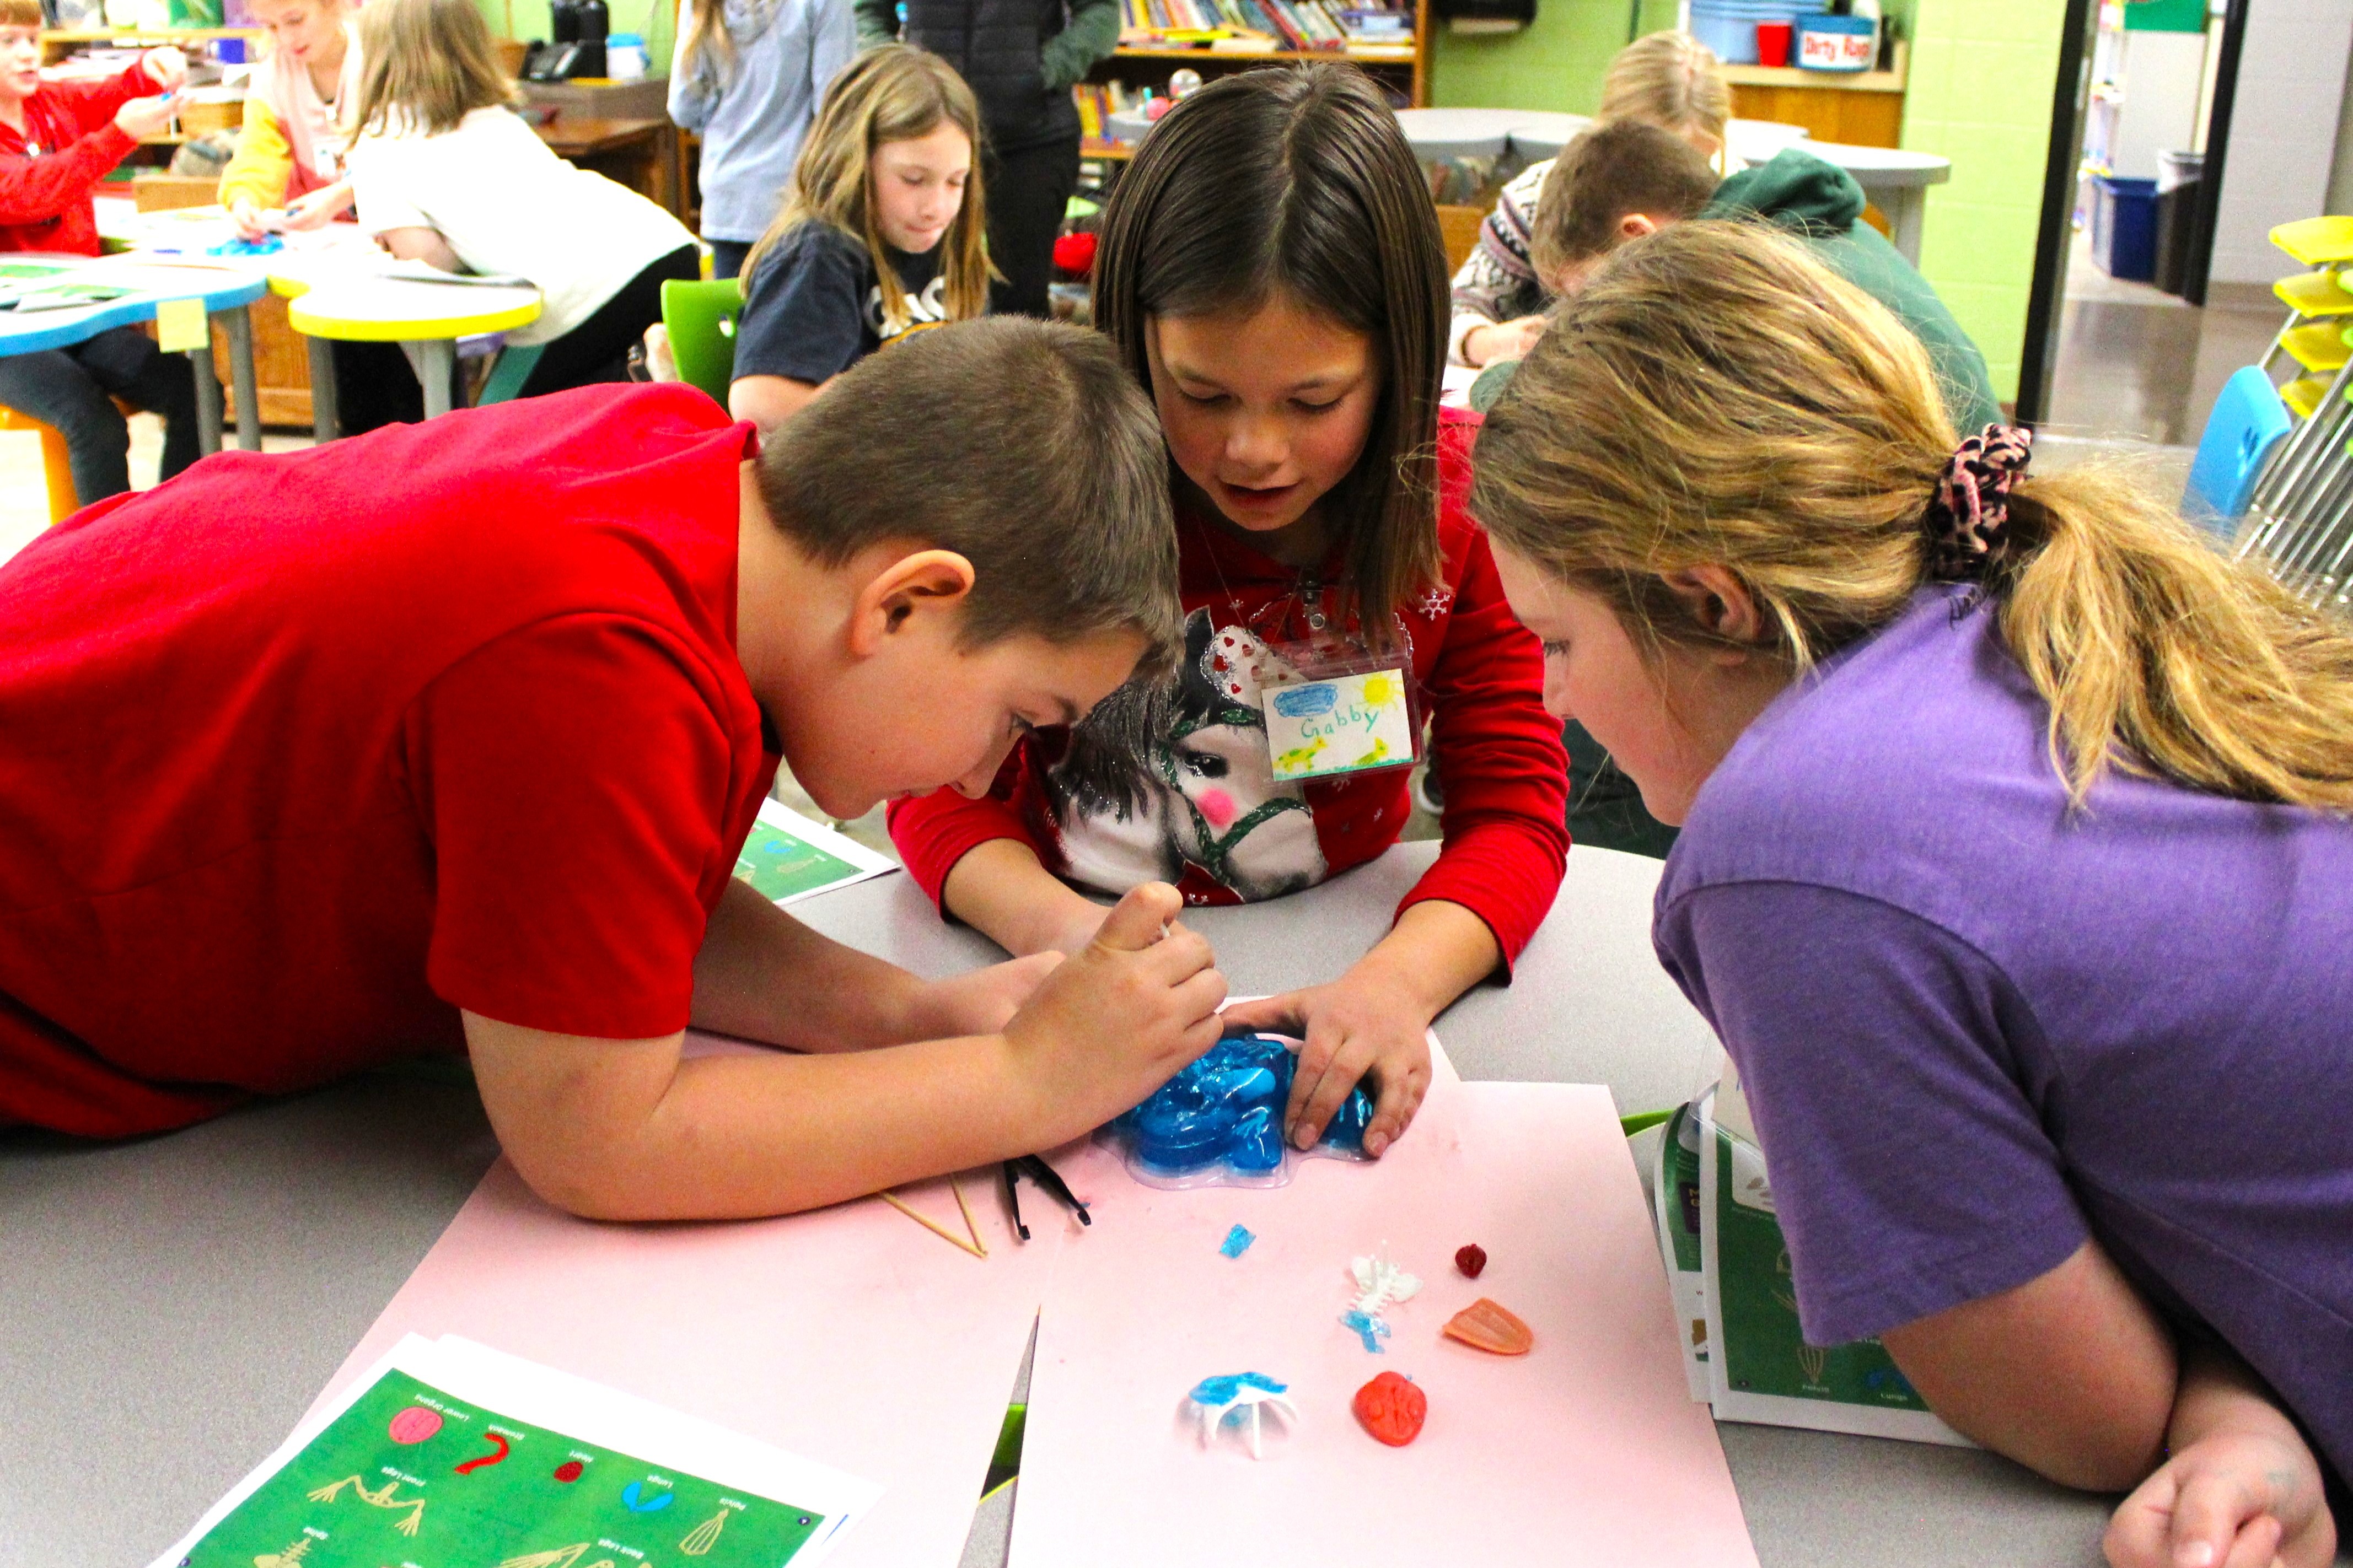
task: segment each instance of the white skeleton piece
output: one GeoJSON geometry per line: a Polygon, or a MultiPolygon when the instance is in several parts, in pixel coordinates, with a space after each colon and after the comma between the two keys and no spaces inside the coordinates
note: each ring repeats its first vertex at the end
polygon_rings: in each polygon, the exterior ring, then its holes
{"type": "Polygon", "coordinates": [[[1261,1425],[1263,1412],[1271,1408],[1294,1431],[1301,1418],[1296,1407],[1282,1396],[1288,1386],[1257,1373],[1246,1373],[1206,1378],[1192,1390],[1189,1398],[1198,1417],[1202,1446],[1208,1448],[1217,1430],[1224,1426],[1247,1426],[1249,1446],[1253,1459],[1262,1458],[1261,1425]]]}
{"type": "Polygon", "coordinates": [[[1422,1281],[1388,1259],[1385,1248],[1378,1256],[1361,1256],[1353,1259],[1349,1270],[1360,1292],[1354,1303],[1354,1310],[1374,1319],[1379,1318],[1386,1307],[1410,1300],[1420,1289],[1422,1281]]]}

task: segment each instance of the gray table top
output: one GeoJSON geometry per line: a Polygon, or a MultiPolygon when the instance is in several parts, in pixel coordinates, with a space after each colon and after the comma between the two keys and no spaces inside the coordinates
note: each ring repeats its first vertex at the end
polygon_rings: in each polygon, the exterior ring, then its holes
{"type": "MultiPolygon", "coordinates": [[[[24,1131],[0,1134],[0,1559],[52,1568],[133,1568],[162,1549],[284,1436],[441,1231],[495,1155],[495,1146],[470,1085],[426,1076],[377,1075],[150,1141],[99,1147],[24,1131]]],[[[2063,1492],[1988,1453],[1725,1424],[1718,1430],[1766,1568],[1981,1568],[1984,1564],[2096,1565],[2107,1501],[2063,1492]]],[[[1686,1098],[1712,1059],[1711,1035],[1656,966],[1646,934],[1655,862],[1580,847],[1553,913],[1523,958],[1513,985],[1478,988],[1438,1021],[1441,1039],[1467,1079],[1603,1081],[1629,1110],[1686,1098]]],[[[1322,888],[1268,905],[1192,911],[1238,993],[1277,991],[1335,973],[1377,938],[1435,846],[1409,845],[1322,888]]],[[[893,875],[795,906],[814,926],[931,974],[947,973],[997,955],[982,937],[940,922],[908,878],[893,875]]],[[[1000,1563],[1013,1501],[1000,1498],[978,1516],[965,1562],[1000,1563]]]]}

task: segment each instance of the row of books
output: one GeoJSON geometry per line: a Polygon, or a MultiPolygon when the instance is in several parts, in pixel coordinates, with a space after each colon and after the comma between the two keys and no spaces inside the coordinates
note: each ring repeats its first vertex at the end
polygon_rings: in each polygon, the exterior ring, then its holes
{"type": "Polygon", "coordinates": [[[1413,42],[1413,14],[1409,11],[1345,6],[1333,0],[1124,0],[1123,44],[1132,47],[1205,45],[1212,48],[1250,47],[1342,51],[1366,46],[1410,47],[1413,42]]]}

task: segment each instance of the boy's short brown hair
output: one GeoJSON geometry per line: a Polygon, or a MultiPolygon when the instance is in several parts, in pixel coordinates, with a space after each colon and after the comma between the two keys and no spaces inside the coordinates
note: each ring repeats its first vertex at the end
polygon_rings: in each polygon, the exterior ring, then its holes
{"type": "Polygon", "coordinates": [[[1630,214],[1641,214],[1662,224],[1695,216],[1712,197],[1719,181],[1704,157],[1679,135],[1633,120],[1596,125],[1570,142],[1542,184],[1532,226],[1531,258],[1540,278],[1608,252],[1618,245],[1620,223],[1630,214]]]}
{"type": "Polygon", "coordinates": [[[967,647],[1027,633],[1063,646],[1108,632],[1141,635],[1148,644],[1139,668],[1166,668],[1181,638],[1176,543],[1165,447],[1155,408],[1103,337],[1092,331],[1007,316],[919,331],[858,363],[765,441],[757,470],[762,500],[776,524],[815,560],[837,566],[874,543],[906,539],[964,554],[977,570],[961,635],[967,647]]]}
{"type": "Polygon", "coordinates": [[[39,28],[47,26],[39,0],[0,0],[0,26],[20,26],[39,28]]]}

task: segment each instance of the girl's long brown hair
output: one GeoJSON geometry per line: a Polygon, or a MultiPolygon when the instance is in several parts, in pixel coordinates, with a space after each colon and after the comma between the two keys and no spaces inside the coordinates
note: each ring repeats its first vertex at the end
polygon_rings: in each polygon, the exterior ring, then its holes
{"type": "Polygon", "coordinates": [[[735,43],[724,19],[726,0],[688,0],[683,58],[698,70],[708,65],[714,79],[723,83],[733,68],[736,54],[735,43]]]}
{"type": "Polygon", "coordinates": [[[960,209],[940,243],[949,319],[978,318],[987,310],[990,272],[987,249],[980,116],[972,90],[944,59],[911,46],[891,42],[864,51],[831,82],[796,162],[793,176],[777,216],[747,256],[743,273],[747,279],[767,252],[788,232],[807,221],[827,224],[866,247],[874,267],[886,322],[893,332],[905,328],[910,313],[899,276],[875,218],[871,155],[886,142],[921,138],[946,121],[955,124],[972,143],[973,161],[960,209]]]}
{"type": "Polygon", "coordinates": [[[1343,592],[1371,642],[1392,641],[1395,613],[1440,574],[1436,528],[1435,436],[1449,297],[1443,248],[1425,180],[1385,99],[1355,68],[1319,64],[1230,75],[1187,96],[1154,127],[1109,198],[1094,270],[1093,317],[1148,393],[1152,385],[1145,340],[1146,319],[1254,309],[1276,294],[1372,337],[1386,379],[1371,431],[1355,468],[1324,503],[1349,566],[1343,592]]]}
{"type": "MultiPolygon", "coordinates": [[[[1665,585],[1668,575],[1703,563],[1722,566],[1744,582],[1769,624],[1772,648],[1796,670],[1894,620],[1923,584],[1929,554],[1924,513],[1956,442],[1926,353],[1892,314],[1821,268],[1799,245],[1756,226],[1690,220],[1625,247],[1567,305],[1489,416],[1479,442],[1472,508],[1501,544],[1610,605],[1638,641],[1652,646],[1708,642],[1665,585]]],[[[2167,506],[2116,473],[2077,470],[2022,480],[2012,494],[2003,563],[1987,581],[2003,640],[2048,706],[2052,760],[2079,806],[2111,763],[2221,795],[2353,811],[2353,633],[2290,596],[2259,570],[2230,563],[2167,506]]]]}
{"type": "Polygon", "coordinates": [[[519,98],[519,89],[500,66],[486,22],[471,0],[375,0],[359,9],[358,36],[363,64],[353,122],[357,131],[394,133],[407,130],[436,135],[455,129],[469,112],[485,107],[511,107],[519,98]]]}

